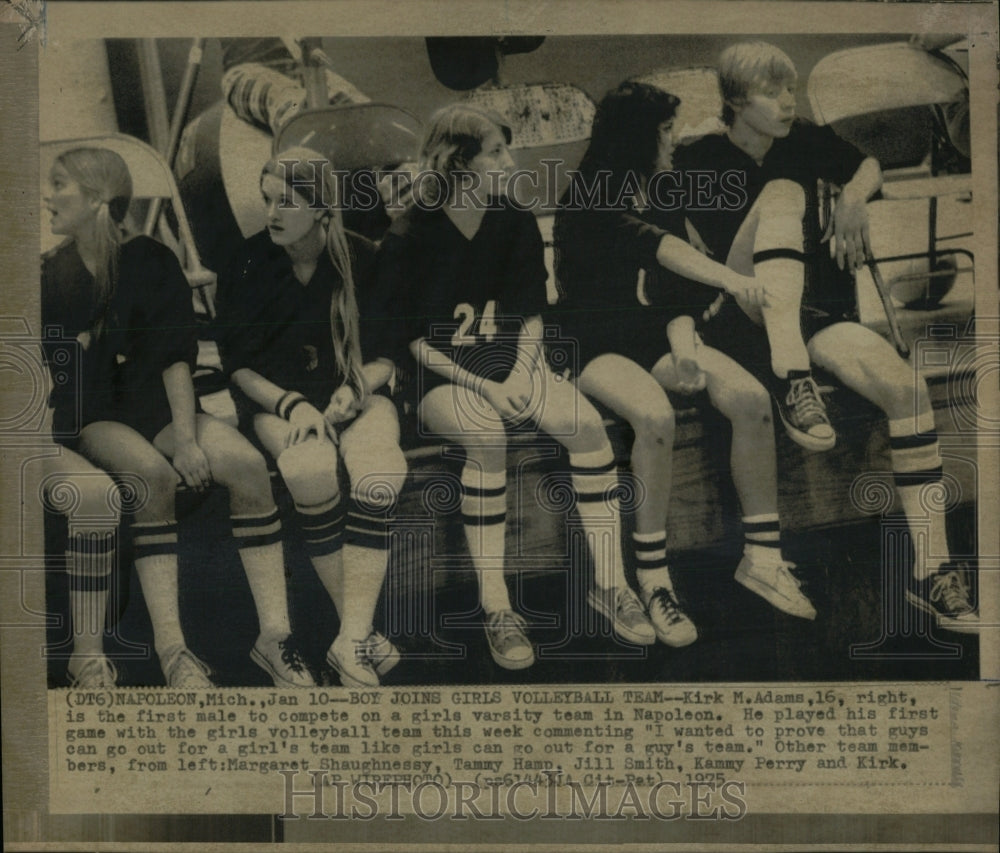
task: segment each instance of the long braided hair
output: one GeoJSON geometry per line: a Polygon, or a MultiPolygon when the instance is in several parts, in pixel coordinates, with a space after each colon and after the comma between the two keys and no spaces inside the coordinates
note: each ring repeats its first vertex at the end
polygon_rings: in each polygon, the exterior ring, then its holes
{"type": "Polygon", "coordinates": [[[295,146],[275,155],[263,168],[260,179],[272,174],[285,182],[286,186],[312,209],[322,209],[326,233],[325,246],[329,259],[340,277],[339,287],[335,284],[330,307],[330,326],[337,365],[346,382],[355,392],[359,405],[363,405],[368,392],[361,368],[363,363],[360,343],[359,314],[353,271],[352,255],[343,225],[338,186],[329,158],[314,150],[303,146],[295,146]]]}
{"type": "Polygon", "coordinates": [[[120,155],[108,149],[93,147],[82,147],[68,150],[55,159],[84,192],[100,202],[96,215],[95,230],[96,258],[95,281],[97,292],[97,300],[91,320],[91,328],[98,337],[102,334],[116,289],[120,248],[126,236],[123,225],[132,198],[132,181],[127,165],[120,155]]]}

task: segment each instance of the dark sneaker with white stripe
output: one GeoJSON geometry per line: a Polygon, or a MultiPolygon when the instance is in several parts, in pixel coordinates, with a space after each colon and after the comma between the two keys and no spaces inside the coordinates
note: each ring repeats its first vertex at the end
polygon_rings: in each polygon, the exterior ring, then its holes
{"type": "Polygon", "coordinates": [[[910,575],[906,598],[912,606],[935,616],[938,627],[961,633],[976,633],[979,629],[979,612],[972,600],[969,583],[969,567],[965,564],[952,563],[944,565],[921,581],[910,575]]]}

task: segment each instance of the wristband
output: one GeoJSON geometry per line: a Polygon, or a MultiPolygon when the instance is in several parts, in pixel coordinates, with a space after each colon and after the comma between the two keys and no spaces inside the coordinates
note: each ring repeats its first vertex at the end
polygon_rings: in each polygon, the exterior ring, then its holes
{"type": "Polygon", "coordinates": [[[293,411],[299,404],[308,402],[304,396],[299,395],[288,403],[285,409],[284,419],[289,420],[293,411]]]}
{"type": "Polygon", "coordinates": [[[285,392],[276,403],[274,413],[283,419],[287,420],[290,413],[290,408],[297,403],[305,400],[304,396],[295,390],[285,392]]]}

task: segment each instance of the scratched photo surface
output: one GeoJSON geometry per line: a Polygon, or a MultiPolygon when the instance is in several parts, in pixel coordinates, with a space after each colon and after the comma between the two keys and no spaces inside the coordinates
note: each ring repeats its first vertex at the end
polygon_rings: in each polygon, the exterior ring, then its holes
{"type": "Polygon", "coordinates": [[[25,276],[3,309],[6,566],[13,583],[3,625],[30,647],[32,696],[7,707],[49,722],[31,736],[49,771],[20,769],[49,804],[42,817],[18,808],[15,843],[75,841],[331,842],[331,824],[298,817],[363,818],[339,841],[392,844],[395,816],[429,841],[447,842],[454,803],[412,796],[412,785],[436,786],[508,817],[496,838],[538,844],[566,842],[540,815],[614,819],[588,842],[674,842],[691,845],[712,839],[679,815],[713,817],[721,841],[860,844],[889,839],[878,812],[920,811],[898,840],[992,842],[989,797],[995,753],[981,738],[996,723],[996,703],[982,683],[995,671],[996,350],[995,129],[984,51],[996,28],[957,13],[931,29],[910,13],[790,33],[788,19],[735,17],[732,28],[640,27],[496,27],[479,35],[424,37],[427,26],[373,28],[354,10],[344,27],[297,4],[289,23],[268,3],[253,30],[217,11],[202,35],[155,3],[148,26],[132,11],[104,37],[67,8],[9,4],[2,29],[12,55],[35,51],[11,134],[29,166],[3,181],[19,188],[25,276]],[[801,811],[818,814],[832,789],[852,821],[769,823],[795,789],[801,811]],[[918,820],[964,808],[974,819],[918,820]]]}

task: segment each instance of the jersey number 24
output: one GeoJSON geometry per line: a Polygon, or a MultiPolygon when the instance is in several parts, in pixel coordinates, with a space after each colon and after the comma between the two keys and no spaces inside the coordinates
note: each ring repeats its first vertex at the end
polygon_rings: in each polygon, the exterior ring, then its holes
{"type": "Polygon", "coordinates": [[[477,336],[482,338],[486,342],[493,341],[498,330],[496,320],[496,300],[489,300],[485,306],[482,316],[477,319],[475,308],[470,303],[462,303],[456,306],[453,317],[461,322],[451,339],[451,345],[455,347],[472,345],[477,343],[477,336]],[[474,325],[478,325],[475,332],[471,331],[474,325]]]}

